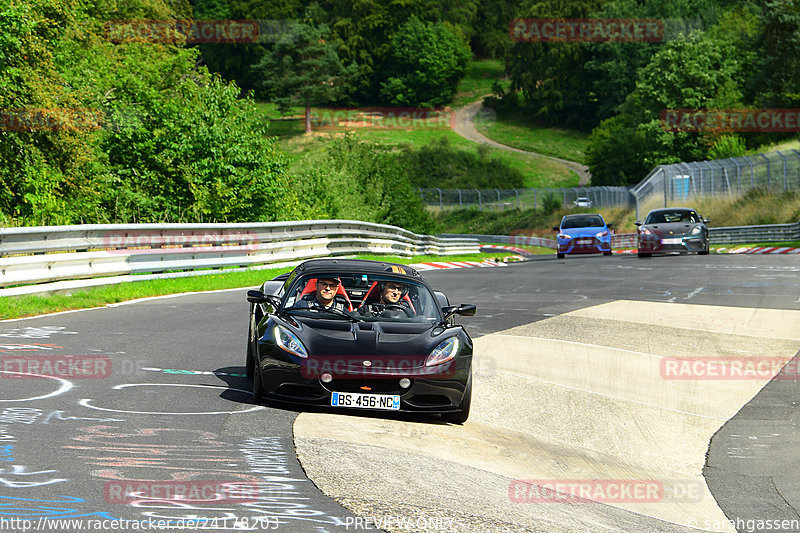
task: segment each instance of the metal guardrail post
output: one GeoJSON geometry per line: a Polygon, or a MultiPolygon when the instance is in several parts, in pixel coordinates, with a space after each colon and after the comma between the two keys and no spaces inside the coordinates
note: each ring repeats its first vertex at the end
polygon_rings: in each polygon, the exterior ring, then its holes
{"type": "Polygon", "coordinates": [[[767,190],[770,190],[771,186],[771,167],[769,158],[768,158],[762,153],[757,154],[762,157],[767,163],[767,190]]]}
{"type": "Polygon", "coordinates": [[[462,198],[462,194],[461,189],[456,189],[458,192],[459,204],[459,208],[461,208],[463,207],[462,198]]]}
{"type": "Polygon", "coordinates": [[[779,151],[775,152],[782,158],[783,164],[784,190],[788,190],[787,169],[787,160],[785,156],[779,151]]]}
{"type": "Polygon", "coordinates": [[[479,209],[479,211],[482,211],[482,205],[481,194],[479,189],[474,189],[477,193],[478,197],[479,209]]]}
{"type": "Polygon", "coordinates": [[[737,192],[741,192],[741,169],[739,164],[736,160],[735,158],[731,158],[732,163],[733,162],[737,169],[737,192]]]}
{"type": "Polygon", "coordinates": [[[750,168],[751,178],[750,188],[754,188],[754,165],[750,158],[746,156],[742,156],[748,164],[750,168]]]}

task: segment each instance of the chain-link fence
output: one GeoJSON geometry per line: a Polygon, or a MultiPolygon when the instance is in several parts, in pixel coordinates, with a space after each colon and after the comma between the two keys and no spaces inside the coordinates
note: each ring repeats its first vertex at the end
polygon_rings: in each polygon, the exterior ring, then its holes
{"type": "Polygon", "coordinates": [[[476,207],[480,210],[499,210],[519,208],[540,208],[550,196],[562,205],[575,205],[581,207],[635,207],[637,220],[640,216],[640,206],[647,203],[647,208],[662,207],[690,202],[693,197],[729,195],[733,197],[754,188],[761,188],[773,192],[800,188],[800,150],[787,150],[718,160],[660,165],[653,169],[642,182],[630,189],[623,187],[594,187],[515,189],[451,189],[431,188],[417,189],[424,204],[444,209],[476,207]]]}
{"type": "Polygon", "coordinates": [[[628,187],[578,187],[577,188],[505,189],[452,189],[430,188],[417,189],[424,204],[444,209],[476,207],[480,210],[499,210],[521,208],[528,209],[542,207],[547,198],[551,198],[563,205],[575,205],[581,207],[613,207],[620,206],[627,207],[634,204],[628,187]]]}
{"type": "Polygon", "coordinates": [[[714,196],[725,195],[736,196],[750,189],[759,188],[774,192],[800,188],[800,151],[792,149],[788,150],[718,160],[660,165],[651,171],[646,178],[631,190],[635,202],[637,220],[639,216],[639,206],[646,201],[656,199],[659,205],[675,205],[696,196],[714,196]]]}

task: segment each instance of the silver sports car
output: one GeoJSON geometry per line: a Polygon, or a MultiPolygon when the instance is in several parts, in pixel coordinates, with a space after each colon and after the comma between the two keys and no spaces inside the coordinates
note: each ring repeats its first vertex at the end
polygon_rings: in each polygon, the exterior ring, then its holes
{"type": "Polygon", "coordinates": [[[686,252],[695,252],[702,255],[709,253],[709,242],[707,224],[710,220],[701,216],[694,209],[686,208],[664,208],[650,211],[644,222],[636,221],[635,224],[638,228],[638,257],[648,257],[655,253],[686,252]]]}

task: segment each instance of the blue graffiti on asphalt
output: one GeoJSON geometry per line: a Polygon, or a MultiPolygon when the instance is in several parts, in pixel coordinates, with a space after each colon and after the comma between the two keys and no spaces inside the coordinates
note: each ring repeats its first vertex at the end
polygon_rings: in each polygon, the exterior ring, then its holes
{"type": "Polygon", "coordinates": [[[85,503],[84,499],[68,496],[58,496],[58,500],[45,500],[7,496],[0,496],[0,516],[6,517],[10,516],[30,519],[43,518],[53,519],[60,518],[74,518],[97,517],[112,520],[120,520],[104,512],[87,513],[70,507],[59,507],[53,504],[70,504],[85,503]]]}
{"type": "Polygon", "coordinates": [[[13,462],[13,450],[14,446],[9,444],[4,446],[0,446],[0,461],[4,461],[13,462]]]}

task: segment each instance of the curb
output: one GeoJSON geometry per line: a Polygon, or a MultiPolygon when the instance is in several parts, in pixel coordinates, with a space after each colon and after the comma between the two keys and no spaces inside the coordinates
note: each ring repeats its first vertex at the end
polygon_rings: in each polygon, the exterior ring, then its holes
{"type": "Polygon", "coordinates": [[[419,271],[443,269],[465,268],[478,267],[493,267],[506,266],[506,264],[501,262],[496,262],[491,260],[487,260],[482,262],[472,261],[444,262],[430,262],[414,264],[410,264],[409,266],[419,271]]]}

